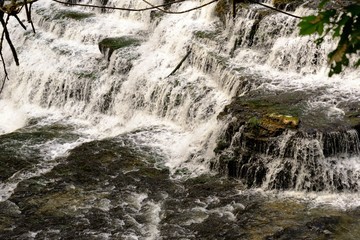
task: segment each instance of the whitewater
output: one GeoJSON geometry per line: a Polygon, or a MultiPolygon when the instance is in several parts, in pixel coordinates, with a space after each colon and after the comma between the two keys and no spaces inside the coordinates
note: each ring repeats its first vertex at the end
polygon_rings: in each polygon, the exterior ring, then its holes
{"type": "MultiPolygon", "coordinates": [[[[340,119],[346,114],[341,106],[345,103],[358,103],[360,95],[359,69],[347,69],[342,75],[329,78],[326,54],[335,44],[329,39],[319,47],[312,43],[312,38],[299,36],[296,28],[297,20],[281,14],[266,14],[254,33],[252,29],[258,12],[267,10],[256,5],[239,9],[236,19],[226,18],[223,23],[216,14],[216,3],[184,14],[164,14],[158,11],[129,12],[65,6],[49,1],[38,1],[33,6],[33,17],[36,33],[29,28],[24,31],[13,18],[9,24],[10,34],[19,56],[21,66],[16,66],[8,46],[3,47],[9,78],[0,97],[0,145],[2,154],[0,172],[0,202],[3,219],[0,223],[0,237],[6,239],[274,239],[295,235],[299,237],[328,236],[330,232],[335,239],[355,239],[360,230],[359,214],[360,198],[356,188],[343,191],[306,191],[299,188],[282,190],[269,188],[272,176],[280,171],[275,160],[269,166],[270,172],[262,186],[249,189],[240,180],[218,175],[217,169],[212,167],[219,157],[214,151],[220,138],[233,119],[222,120],[219,116],[235,97],[243,97],[250,92],[258,91],[262,93],[299,91],[315,93],[306,102],[307,111],[319,111],[330,119],[340,119]],[[116,50],[111,54],[99,50],[99,42],[104,39],[121,37],[133,40],[134,44],[116,50]],[[189,51],[189,55],[175,74],[169,75],[189,51]],[[71,18],[71,14],[81,16],[80,20],[71,18]]],[[[342,173],[353,171],[350,175],[356,184],[360,177],[359,140],[356,132],[349,132],[351,149],[358,148],[349,155],[343,154],[335,167],[342,173]]],[[[90,1],[80,3],[122,7],[145,8],[150,5],[142,1],[90,1]]],[[[173,4],[169,9],[173,11],[184,11],[208,2],[203,0],[173,4]]],[[[314,11],[300,5],[293,14],[304,16],[314,11]]],[[[316,145],[321,140],[315,139],[315,143],[305,143],[300,147],[316,145]]],[[[160,5],[164,1],[156,0],[151,4],[160,5]]],[[[284,144],[291,133],[283,137],[284,144]]]]}

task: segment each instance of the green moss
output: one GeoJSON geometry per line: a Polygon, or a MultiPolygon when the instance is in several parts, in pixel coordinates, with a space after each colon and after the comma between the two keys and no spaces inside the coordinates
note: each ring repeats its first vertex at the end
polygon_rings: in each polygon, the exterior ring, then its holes
{"type": "Polygon", "coordinates": [[[254,117],[249,120],[247,124],[247,129],[250,129],[250,132],[259,137],[267,137],[276,136],[281,133],[286,129],[294,129],[298,127],[300,122],[298,117],[285,115],[276,114],[272,113],[274,114],[269,114],[261,117],[260,119],[255,117],[255,120],[254,117]]]}
{"type": "Polygon", "coordinates": [[[345,118],[350,125],[356,128],[358,128],[360,125],[360,112],[354,111],[356,112],[349,112],[345,114],[345,118]]]}
{"type": "Polygon", "coordinates": [[[99,43],[99,47],[103,47],[108,48],[115,50],[121,48],[128,47],[134,45],[138,45],[139,41],[138,39],[127,37],[120,37],[116,38],[116,37],[114,38],[106,38],[100,41],[99,43]]]}
{"type": "Polygon", "coordinates": [[[101,52],[102,53],[107,56],[107,60],[110,60],[110,58],[113,52],[118,49],[132,46],[136,46],[139,45],[140,41],[139,39],[134,38],[126,36],[122,37],[120,37],[106,38],[101,40],[98,45],[101,52]]]}
{"type": "Polygon", "coordinates": [[[196,38],[205,39],[213,39],[215,36],[216,38],[217,32],[209,31],[196,31],[195,30],[194,35],[196,38]]]}
{"type": "Polygon", "coordinates": [[[271,120],[271,121],[276,122],[280,124],[285,125],[292,128],[296,128],[299,124],[299,122],[300,122],[298,117],[294,116],[285,115],[277,114],[272,113],[272,114],[267,115],[266,117],[271,120]]]}
{"type": "Polygon", "coordinates": [[[246,100],[244,105],[252,109],[260,111],[266,113],[266,114],[271,113],[275,113],[283,115],[297,116],[301,116],[304,109],[304,105],[302,104],[288,104],[284,101],[285,102],[279,102],[274,99],[271,100],[273,101],[268,101],[270,100],[266,98],[264,99],[251,99],[247,101],[246,100]]]}
{"type": "Polygon", "coordinates": [[[78,78],[79,79],[88,79],[95,80],[97,78],[97,74],[94,72],[76,72],[78,73],[74,73],[78,78]]]}
{"type": "Polygon", "coordinates": [[[257,128],[259,127],[261,122],[259,118],[257,117],[253,117],[249,119],[248,122],[249,127],[253,128],[257,128]]]}
{"type": "Polygon", "coordinates": [[[273,102],[257,101],[259,100],[248,103],[244,106],[250,107],[252,111],[255,111],[256,116],[251,116],[247,122],[247,126],[248,132],[252,135],[259,137],[267,137],[276,136],[286,129],[293,129],[298,128],[300,121],[298,116],[290,115],[289,116],[289,112],[300,114],[299,108],[292,108],[286,105],[278,105],[273,102]],[[287,114],[282,114],[279,112],[287,112],[287,114]]]}
{"type": "Polygon", "coordinates": [[[79,21],[90,17],[94,16],[94,13],[88,13],[76,11],[72,11],[64,10],[65,11],[60,11],[54,15],[53,19],[55,20],[58,19],[71,19],[79,21]]]}

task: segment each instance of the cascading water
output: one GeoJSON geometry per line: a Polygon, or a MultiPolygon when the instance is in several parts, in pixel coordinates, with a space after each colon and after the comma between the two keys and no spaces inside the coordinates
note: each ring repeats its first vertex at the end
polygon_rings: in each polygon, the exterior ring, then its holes
{"type": "MultiPolygon", "coordinates": [[[[159,11],[128,12],[65,6],[48,1],[40,1],[33,5],[33,19],[37,33],[20,29],[15,21],[10,22],[11,37],[17,48],[21,65],[14,66],[9,48],[4,51],[10,79],[1,94],[0,107],[0,174],[0,238],[45,239],[169,239],[275,239],[290,236],[303,236],[305,227],[308,238],[333,233],[351,240],[353,232],[337,230],[350,221],[359,232],[358,210],[348,216],[338,208],[353,209],[359,205],[359,139],[357,129],[357,103],[360,95],[359,70],[349,69],[343,76],[326,78],[326,52],[333,46],[330,40],[317,48],[308,37],[298,37],[296,19],[253,5],[239,7],[235,20],[221,13],[219,6],[225,1],[183,14],[164,14],[159,11]],[[325,210],[333,214],[327,217],[313,204],[338,206],[325,210]],[[213,172],[242,179],[242,183],[219,176],[213,172]],[[283,117],[291,123],[284,127],[276,121],[283,117]],[[280,216],[279,209],[286,209],[285,222],[280,216]],[[272,196],[271,189],[287,190],[272,196]],[[182,59],[186,59],[175,73],[171,74],[182,59]],[[299,116],[300,124],[292,118],[284,114],[299,116]],[[306,215],[297,209],[307,209],[306,215]]],[[[144,8],[149,6],[145,1],[80,1],[85,3],[119,7],[144,8]]],[[[168,6],[170,11],[184,11],[207,1],[186,1],[168,6]]],[[[293,13],[302,16],[314,11],[300,6],[293,13]]],[[[160,0],[150,2],[156,6],[164,2],[160,0]]]]}

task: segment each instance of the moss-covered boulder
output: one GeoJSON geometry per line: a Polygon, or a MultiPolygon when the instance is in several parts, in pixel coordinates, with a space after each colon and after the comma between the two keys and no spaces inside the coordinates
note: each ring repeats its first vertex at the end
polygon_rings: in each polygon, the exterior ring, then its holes
{"type": "Polygon", "coordinates": [[[271,137],[280,135],[285,129],[294,129],[298,128],[300,122],[298,117],[294,116],[271,113],[259,118],[254,117],[248,120],[247,124],[247,128],[250,134],[252,134],[256,137],[271,137]]]}
{"type": "Polygon", "coordinates": [[[331,116],[334,112],[333,105],[325,104],[315,107],[311,104],[316,93],[309,91],[266,92],[257,90],[240,97],[234,98],[230,104],[225,107],[223,112],[218,116],[219,120],[228,122],[227,128],[219,139],[217,146],[214,150],[218,157],[213,166],[226,175],[242,179],[248,187],[262,187],[272,189],[292,189],[318,191],[324,190],[341,191],[345,189],[353,190],[358,188],[357,183],[352,180],[357,174],[356,170],[349,169],[345,178],[342,170],[331,170],[330,166],[336,164],[333,159],[355,156],[359,155],[358,140],[358,134],[360,127],[360,104],[347,102],[337,103],[337,115],[331,116]],[[299,171],[307,173],[299,176],[299,171]]]}
{"type": "Polygon", "coordinates": [[[78,21],[83,20],[90,17],[94,16],[96,14],[92,13],[85,12],[70,10],[64,10],[57,12],[53,17],[54,20],[59,19],[70,19],[78,21]]]}
{"type": "Polygon", "coordinates": [[[101,40],[98,44],[100,52],[109,60],[113,52],[118,49],[134,46],[138,46],[140,42],[140,40],[136,38],[127,36],[123,36],[121,37],[117,37],[105,38],[101,40]]]}

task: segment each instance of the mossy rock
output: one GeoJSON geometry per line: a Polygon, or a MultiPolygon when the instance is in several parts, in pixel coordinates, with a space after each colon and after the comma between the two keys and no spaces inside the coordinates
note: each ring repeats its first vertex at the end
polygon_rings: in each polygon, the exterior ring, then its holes
{"type": "Polygon", "coordinates": [[[360,132],[360,103],[358,102],[341,102],[343,103],[339,103],[337,107],[343,110],[345,114],[344,113],[344,117],[345,121],[359,132],[360,132]]]}
{"type": "MultiPolygon", "coordinates": [[[[294,126],[295,126],[305,132],[321,131],[325,132],[330,131],[339,131],[353,129],[360,130],[360,104],[356,103],[344,102],[337,104],[337,108],[341,109],[344,113],[344,116],[333,117],[329,117],[330,106],[316,109],[311,108],[308,104],[317,93],[313,91],[295,91],[266,93],[261,91],[252,91],[245,96],[234,98],[232,102],[224,108],[223,112],[219,114],[218,119],[227,119],[230,115],[237,118],[240,126],[246,123],[251,123],[250,118],[257,118],[260,122],[263,119],[270,119],[277,115],[284,120],[286,120],[285,116],[291,116],[294,126]],[[299,123],[297,125],[296,123],[298,119],[299,123]],[[293,116],[297,119],[292,119],[293,116]]],[[[291,128],[289,125],[285,128],[291,128]]],[[[321,89],[316,90],[321,92],[321,89]]]]}
{"type": "Polygon", "coordinates": [[[291,128],[297,128],[299,125],[299,118],[294,116],[285,115],[277,114],[268,114],[270,115],[266,115],[265,118],[269,122],[283,126],[285,126],[291,128]]]}
{"type": "Polygon", "coordinates": [[[205,31],[195,31],[194,34],[195,37],[198,38],[211,38],[212,36],[211,32],[205,31]]]}
{"type": "Polygon", "coordinates": [[[284,115],[272,113],[273,114],[268,114],[264,116],[259,119],[255,117],[249,119],[246,125],[248,134],[254,135],[256,138],[263,137],[272,137],[280,135],[285,129],[295,129],[299,127],[299,123],[300,121],[298,117],[294,116],[284,115]]]}
{"type": "Polygon", "coordinates": [[[114,50],[121,48],[128,47],[134,45],[138,45],[139,41],[139,40],[134,38],[128,37],[116,37],[112,38],[106,38],[104,39],[99,42],[99,46],[100,48],[104,47],[106,48],[110,48],[114,50]]]}
{"type": "Polygon", "coordinates": [[[239,116],[238,119],[242,119],[246,122],[255,117],[257,118],[261,118],[265,116],[277,116],[275,115],[284,116],[291,116],[301,118],[304,113],[306,106],[306,100],[309,96],[310,93],[302,92],[304,91],[290,92],[276,93],[272,95],[267,95],[263,92],[259,92],[253,91],[247,96],[238,97],[233,99],[231,103],[225,107],[223,112],[219,114],[219,119],[227,118],[228,114],[232,114],[234,116],[239,116]]]}
{"type": "Polygon", "coordinates": [[[101,40],[98,44],[100,52],[107,56],[107,60],[110,60],[110,58],[113,52],[118,49],[134,46],[138,46],[140,44],[140,40],[132,37],[124,36],[123,37],[119,37],[105,38],[101,40]]]}
{"type": "Polygon", "coordinates": [[[229,1],[227,0],[221,0],[219,1],[218,1],[215,7],[215,16],[217,16],[224,25],[226,22],[227,14],[231,12],[231,5],[229,1]]]}
{"type": "Polygon", "coordinates": [[[93,16],[96,14],[92,13],[89,13],[77,11],[69,10],[62,10],[64,11],[60,11],[54,15],[53,20],[60,19],[71,19],[79,21],[93,16]]]}
{"type": "Polygon", "coordinates": [[[154,10],[150,12],[150,21],[153,22],[159,20],[164,16],[167,14],[163,13],[165,12],[159,11],[154,10]]]}

